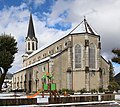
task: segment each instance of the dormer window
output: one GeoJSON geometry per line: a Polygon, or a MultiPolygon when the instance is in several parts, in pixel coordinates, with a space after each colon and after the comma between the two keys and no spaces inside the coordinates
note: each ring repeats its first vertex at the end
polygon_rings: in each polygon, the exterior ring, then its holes
{"type": "Polygon", "coordinates": [[[29,66],[31,63],[31,61],[29,61],[29,66]]]}
{"type": "Polygon", "coordinates": [[[56,50],[59,51],[59,47],[57,46],[56,50]]]}
{"type": "Polygon", "coordinates": [[[69,43],[65,42],[65,46],[69,45],[67,44],[69,43]]]}
{"type": "Polygon", "coordinates": [[[54,54],[54,49],[52,49],[51,52],[51,54],[54,54]]]}
{"type": "Polygon", "coordinates": [[[68,46],[68,42],[66,41],[64,44],[64,48],[66,48],[68,46]]]}
{"type": "Polygon", "coordinates": [[[39,60],[42,58],[39,56],[38,59],[39,60]]]}
{"type": "Polygon", "coordinates": [[[46,57],[46,53],[44,53],[43,56],[43,58],[46,57]]]}
{"type": "Polygon", "coordinates": [[[35,63],[35,59],[33,59],[33,63],[35,63]]]}
{"type": "Polygon", "coordinates": [[[44,57],[46,57],[46,53],[45,52],[44,57]]]}
{"type": "Polygon", "coordinates": [[[52,50],[49,50],[48,53],[48,55],[51,55],[52,54],[52,50]]]}

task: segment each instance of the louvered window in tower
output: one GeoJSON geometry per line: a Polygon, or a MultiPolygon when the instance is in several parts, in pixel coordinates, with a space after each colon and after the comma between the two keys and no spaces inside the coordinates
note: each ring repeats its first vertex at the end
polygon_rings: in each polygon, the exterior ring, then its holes
{"type": "Polygon", "coordinates": [[[95,67],[95,45],[94,44],[90,44],[89,51],[89,67],[92,69],[96,68],[95,67]]]}
{"type": "Polygon", "coordinates": [[[32,42],[32,50],[36,49],[34,47],[34,42],[32,42]]]}
{"type": "Polygon", "coordinates": [[[75,47],[75,68],[81,68],[81,47],[78,43],[75,47]]]}
{"type": "Polygon", "coordinates": [[[30,42],[28,42],[28,50],[30,50],[30,42]]]}

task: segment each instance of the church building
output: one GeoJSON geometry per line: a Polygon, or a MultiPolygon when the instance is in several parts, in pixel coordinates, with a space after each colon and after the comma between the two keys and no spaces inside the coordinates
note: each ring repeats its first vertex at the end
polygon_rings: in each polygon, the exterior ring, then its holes
{"type": "Polygon", "coordinates": [[[85,19],[67,35],[66,35],[60,39],[53,43],[49,45],[38,49],[38,44],[39,38],[36,38],[33,21],[32,16],[31,14],[30,17],[27,36],[25,39],[25,54],[22,56],[23,60],[23,67],[15,73],[14,74],[12,80],[12,89],[22,89],[26,91],[27,92],[33,92],[37,91],[42,88],[42,78],[45,73],[50,73],[54,76],[53,80],[56,85],[57,90],[65,88],[66,89],[71,89],[75,91],[80,90],[85,88],[88,91],[94,89],[98,90],[100,88],[107,89],[107,88],[109,84],[109,65],[107,61],[101,56],[101,46],[100,35],[97,33],[95,31],[88,23],[86,19],[85,19]]]}

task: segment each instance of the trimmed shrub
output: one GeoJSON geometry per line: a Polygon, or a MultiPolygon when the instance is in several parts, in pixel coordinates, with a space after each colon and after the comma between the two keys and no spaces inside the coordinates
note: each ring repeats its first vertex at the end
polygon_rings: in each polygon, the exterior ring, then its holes
{"type": "Polygon", "coordinates": [[[99,92],[95,89],[92,89],[91,92],[92,93],[96,93],[99,92]]]}
{"type": "Polygon", "coordinates": [[[60,89],[58,90],[59,94],[65,94],[63,93],[67,92],[67,94],[74,94],[74,91],[72,89],[68,89],[62,88],[64,89],[60,89]]]}
{"type": "Polygon", "coordinates": [[[79,91],[82,93],[80,94],[85,93],[87,92],[85,88],[84,88],[79,91]]]}

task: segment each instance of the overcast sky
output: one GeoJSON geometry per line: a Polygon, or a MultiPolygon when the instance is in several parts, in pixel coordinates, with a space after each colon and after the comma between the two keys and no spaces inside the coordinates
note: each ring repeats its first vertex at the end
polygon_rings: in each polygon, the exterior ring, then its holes
{"type": "MultiPolygon", "coordinates": [[[[21,68],[22,66],[22,60],[21,56],[24,54],[25,50],[25,38],[27,34],[29,18],[30,13],[32,13],[36,36],[38,39],[39,43],[39,47],[52,42],[53,41],[65,35],[78,24],[83,20],[83,19],[85,15],[88,22],[95,30],[101,37],[102,48],[101,53],[103,57],[107,60],[109,60],[114,56],[111,52],[112,49],[116,48],[120,48],[120,41],[119,43],[120,37],[120,0],[0,0],[0,34],[6,32],[4,33],[10,34],[14,36],[18,43],[18,48],[19,50],[14,61],[13,66],[9,71],[10,72],[14,72],[21,68]]],[[[120,65],[113,63],[115,70],[116,75],[120,70],[120,65]]]]}

